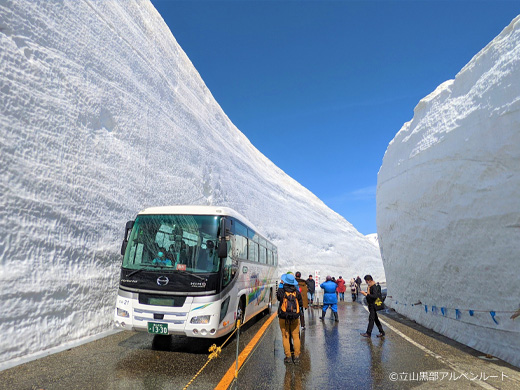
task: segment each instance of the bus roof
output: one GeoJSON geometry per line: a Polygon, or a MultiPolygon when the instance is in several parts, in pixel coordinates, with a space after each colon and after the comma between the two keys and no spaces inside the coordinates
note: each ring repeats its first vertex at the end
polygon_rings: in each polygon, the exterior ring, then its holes
{"type": "Polygon", "coordinates": [[[207,215],[230,216],[237,219],[258,233],[260,233],[252,223],[242,215],[229,207],[210,206],[190,205],[177,205],[175,206],[163,206],[146,208],[138,213],[138,215],[207,215]]]}

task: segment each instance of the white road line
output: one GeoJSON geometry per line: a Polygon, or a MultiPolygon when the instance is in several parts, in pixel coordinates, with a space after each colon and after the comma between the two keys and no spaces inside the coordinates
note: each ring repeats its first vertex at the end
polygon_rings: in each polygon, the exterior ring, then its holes
{"type": "MultiPolygon", "coordinates": [[[[412,344],[431,356],[434,357],[444,364],[448,366],[455,371],[465,376],[467,372],[460,368],[455,364],[451,362],[442,356],[430,350],[424,346],[418,343],[403,333],[380,318],[379,317],[380,322],[397,334],[412,344]]],[[[495,387],[494,387],[487,383],[480,380],[475,380],[471,382],[481,386],[482,388],[490,390],[499,390],[495,387]]],[[[368,308],[363,304],[364,309],[368,312],[368,308]]]]}

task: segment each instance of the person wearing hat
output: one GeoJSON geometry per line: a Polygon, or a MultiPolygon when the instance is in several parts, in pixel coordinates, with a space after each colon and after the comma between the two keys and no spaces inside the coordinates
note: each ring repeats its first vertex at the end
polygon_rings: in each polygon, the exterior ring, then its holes
{"type": "Polygon", "coordinates": [[[277,294],[279,289],[280,290],[283,289],[284,285],[284,277],[286,277],[286,275],[290,275],[294,274],[290,271],[289,271],[284,274],[282,274],[281,279],[277,288],[277,294]]]}
{"type": "MultiPolygon", "coordinates": [[[[283,281],[280,281],[278,288],[281,289],[283,286],[283,281]]],[[[293,272],[289,271],[287,271],[286,274],[291,275],[293,275],[293,272]]]]}
{"type": "Polygon", "coordinates": [[[320,285],[320,286],[324,291],[322,317],[320,317],[321,321],[325,319],[325,315],[328,308],[330,305],[334,318],[335,318],[335,322],[339,322],[337,310],[337,305],[338,299],[336,293],[337,284],[333,281],[331,276],[328,275],[325,282],[320,285]]]}
{"type": "Polygon", "coordinates": [[[302,297],[298,287],[298,283],[294,275],[288,273],[281,276],[282,286],[277,292],[277,298],[280,303],[278,309],[279,324],[281,332],[285,356],[284,363],[288,364],[294,361],[294,364],[298,364],[300,360],[300,354],[301,350],[299,329],[300,327],[300,319],[303,329],[305,326],[303,304],[302,297]],[[294,296],[294,292],[299,306],[299,318],[289,318],[293,316],[282,309],[283,303],[286,296],[294,296]],[[291,338],[292,338],[294,353],[294,358],[291,358],[291,338]]]}

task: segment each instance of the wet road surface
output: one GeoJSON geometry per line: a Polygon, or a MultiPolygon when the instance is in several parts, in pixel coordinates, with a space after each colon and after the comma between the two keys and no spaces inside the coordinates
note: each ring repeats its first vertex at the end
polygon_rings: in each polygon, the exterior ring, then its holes
{"type": "MultiPolygon", "coordinates": [[[[480,358],[481,353],[459,344],[424,328],[392,312],[380,315],[386,334],[384,339],[376,339],[377,329],[370,340],[359,335],[366,330],[368,312],[360,303],[342,302],[338,308],[340,323],[333,322],[329,309],[325,321],[319,320],[321,309],[311,309],[306,312],[307,327],[302,333],[302,352],[300,365],[285,365],[281,336],[277,319],[272,322],[257,344],[250,352],[235,381],[231,383],[230,389],[436,389],[520,389],[520,370],[499,360],[489,361],[480,358]]],[[[150,335],[146,333],[122,332],[103,339],[0,372],[0,389],[183,389],[207,361],[209,347],[214,343],[220,346],[226,339],[206,340],[150,335]]],[[[226,372],[235,364],[236,350],[236,338],[232,337],[218,358],[212,360],[188,388],[193,389],[212,389],[217,386],[226,372]]],[[[241,352],[270,317],[266,316],[255,321],[248,322],[241,331],[239,346],[241,352]]]]}
{"type": "MultiPolygon", "coordinates": [[[[183,389],[208,360],[208,349],[213,344],[221,346],[228,337],[208,340],[174,336],[157,336],[140,332],[121,332],[114,335],[27,363],[0,372],[0,389],[13,390],[25,389],[29,390],[38,389],[52,390],[71,389],[101,389],[117,390],[137,389],[141,390],[170,389],[183,389]]],[[[203,371],[189,387],[190,390],[213,389],[236,359],[236,338],[233,336],[223,349],[219,357],[211,361],[203,371]]],[[[261,326],[270,317],[259,315],[259,319],[252,320],[243,326],[239,339],[240,351],[244,348],[261,326]]]]}
{"type": "Polygon", "coordinates": [[[376,326],[371,338],[360,337],[360,333],[365,332],[368,321],[368,310],[359,303],[341,302],[338,308],[340,323],[334,323],[329,310],[324,321],[319,320],[321,309],[309,310],[306,320],[307,327],[301,334],[302,352],[300,365],[283,365],[284,354],[278,322],[273,323],[272,332],[266,335],[262,343],[244,371],[239,373],[238,381],[229,388],[248,389],[252,388],[287,389],[416,389],[520,389],[520,370],[499,360],[487,361],[478,357],[483,354],[424,328],[394,312],[379,315],[387,337],[377,338],[378,333],[376,326]]]}

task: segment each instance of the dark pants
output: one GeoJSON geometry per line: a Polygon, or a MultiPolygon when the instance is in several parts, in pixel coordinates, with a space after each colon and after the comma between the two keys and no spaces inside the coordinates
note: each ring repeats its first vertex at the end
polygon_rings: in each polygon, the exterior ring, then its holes
{"type": "Polygon", "coordinates": [[[366,333],[371,334],[375,323],[380,333],[384,334],[384,331],[380,322],[378,318],[377,313],[375,309],[375,305],[368,305],[369,313],[369,321],[366,333]]]}

